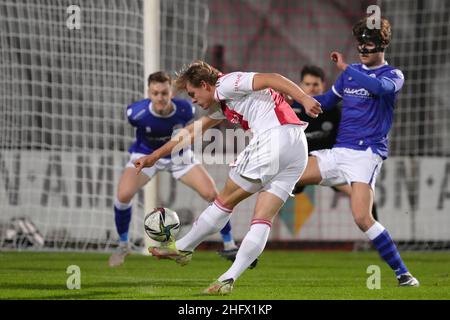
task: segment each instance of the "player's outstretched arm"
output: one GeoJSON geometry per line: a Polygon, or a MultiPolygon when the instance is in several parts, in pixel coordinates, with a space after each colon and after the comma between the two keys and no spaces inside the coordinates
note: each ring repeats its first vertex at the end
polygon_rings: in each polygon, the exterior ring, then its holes
{"type": "MultiPolygon", "coordinates": [[[[330,110],[335,107],[340,102],[341,98],[340,98],[331,90],[330,90],[325,93],[321,95],[316,96],[312,97],[317,100],[321,105],[321,108],[326,111],[330,110]]],[[[298,102],[294,100],[292,104],[291,105],[295,112],[298,113],[302,113],[304,110],[304,106],[298,102]]]]}
{"type": "Polygon", "coordinates": [[[206,130],[215,126],[219,124],[222,120],[213,119],[207,116],[203,116],[203,117],[180,130],[172,139],[149,155],[139,158],[134,161],[134,166],[138,169],[137,174],[145,167],[151,167],[160,159],[166,156],[171,154],[174,149],[180,150],[185,147],[191,144],[194,140],[194,138],[201,136],[206,130]]]}
{"type": "Polygon", "coordinates": [[[300,102],[304,107],[307,114],[311,117],[316,118],[322,111],[320,103],[312,97],[306,94],[300,87],[290,80],[279,74],[273,73],[258,73],[254,75],[253,84],[253,90],[256,91],[271,88],[283,94],[289,95],[295,100],[300,102]]]}
{"type": "Polygon", "coordinates": [[[396,89],[393,82],[385,79],[381,79],[373,78],[355,69],[344,61],[343,55],[340,53],[335,51],[331,53],[331,60],[335,62],[337,67],[345,73],[352,77],[359,85],[366,89],[373,94],[377,96],[381,96],[387,94],[394,93],[396,89]]]}

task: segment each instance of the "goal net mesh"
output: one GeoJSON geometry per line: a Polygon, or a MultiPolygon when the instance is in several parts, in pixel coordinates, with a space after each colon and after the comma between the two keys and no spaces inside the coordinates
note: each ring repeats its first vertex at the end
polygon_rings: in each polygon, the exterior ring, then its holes
{"type": "MultiPolygon", "coordinates": [[[[450,248],[450,138],[450,108],[449,104],[450,70],[450,3],[443,1],[399,0],[369,1],[296,1],[292,0],[264,1],[253,0],[231,1],[210,0],[209,5],[209,20],[207,32],[207,61],[226,73],[237,70],[280,73],[297,82],[300,80],[300,71],[304,65],[317,65],[325,70],[327,90],[331,87],[340,72],[330,60],[329,55],[334,49],[342,52],[348,62],[359,62],[351,30],[354,23],[366,15],[369,5],[379,5],[382,15],[390,20],[393,30],[393,41],[386,53],[388,63],[402,70],[406,78],[404,87],[399,95],[395,112],[395,120],[390,135],[390,157],[383,164],[382,171],[377,180],[375,195],[379,219],[401,246],[408,248],[450,248]]],[[[308,187],[304,194],[288,200],[275,220],[270,236],[270,240],[297,241],[324,242],[349,241],[366,243],[366,237],[357,227],[352,218],[348,197],[323,187],[308,187]]],[[[231,218],[234,231],[240,239],[248,231],[255,201],[254,196],[239,205],[231,218]]],[[[178,207],[188,206],[197,214],[203,210],[204,204],[199,201],[190,204],[186,197],[194,197],[194,193],[185,190],[175,193],[171,203],[178,207]]],[[[206,167],[221,187],[228,172],[227,166],[218,164],[206,167]]]]}
{"type": "MultiPolygon", "coordinates": [[[[127,149],[133,140],[133,128],[128,125],[124,112],[127,105],[145,97],[144,50],[144,0],[40,0],[28,1],[0,0],[0,241],[0,247],[15,247],[32,242],[32,227],[19,218],[28,218],[45,238],[45,249],[107,249],[117,241],[112,208],[119,177],[128,159],[127,149]],[[69,29],[67,24],[71,14],[67,10],[71,5],[80,7],[80,29],[69,29]],[[28,240],[18,236],[19,223],[23,229],[28,229],[28,240]]],[[[332,50],[341,51],[349,62],[358,61],[351,30],[352,24],[365,15],[368,5],[379,4],[383,16],[389,18],[393,28],[393,41],[386,53],[386,60],[403,71],[407,80],[396,105],[395,120],[390,136],[390,155],[378,177],[375,196],[380,222],[387,227],[394,239],[409,248],[448,248],[450,244],[450,92],[450,2],[437,0],[389,0],[377,1],[343,0],[328,1],[268,0],[161,0],[160,5],[160,69],[173,73],[192,59],[204,59],[224,72],[237,70],[280,73],[298,83],[301,68],[308,63],[323,67],[326,74],[326,84],[329,89],[339,73],[328,57],[332,50]]],[[[308,187],[303,195],[290,199],[275,218],[270,240],[328,242],[366,240],[353,221],[347,198],[325,187],[308,187]]],[[[199,196],[163,172],[157,179],[158,206],[167,206],[177,211],[186,230],[207,205],[199,196]]],[[[255,195],[236,208],[231,220],[236,240],[242,239],[249,227],[255,201],[255,195]]],[[[134,199],[131,239],[136,243],[142,242],[143,232],[144,196],[141,191],[134,199]]],[[[224,185],[228,170],[228,163],[204,164],[220,189],[224,185]]],[[[235,136],[223,136],[223,153],[232,158],[246,145],[237,145],[235,136]]],[[[203,148],[216,138],[210,133],[203,141],[203,148]]],[[[218,129],[225,133],[231,126],[223,125],[218,129]]],[[[202,161],[202,150],[195,150],[202,161]]],[[[219,234],[210,238],[219,241],[219,234]]]]}
{"type": "MultiPolygon", "coordinates": [[[[134,137],[133,129],[126,120],[125,109],[132,102],[144,98],[144,84],[147,76],[144,72],[144,19],[143,0],[40,0],[26,1],[0,0],[0,174],[0,247],[25,247],[33,245],[33,234],[36,228],[45,240],[44,247],[52,249],[108,249],[110,244],[115,244],[118,237],[115,230],[113,206],[118,180],[128,158],[127,150],[134,137]],[[79,8],[79,29],[68,27],[73,22],[74,6],[79,8]]],[[[171,70],[199,56],[206,46],[203,35],[207,8],[202,1],[161,1],[161,38],[162,64],[171,70]]],[[[142,243],[143,191],[134,200],[134,215],[130,231],[132,241],[142,243]]]]}

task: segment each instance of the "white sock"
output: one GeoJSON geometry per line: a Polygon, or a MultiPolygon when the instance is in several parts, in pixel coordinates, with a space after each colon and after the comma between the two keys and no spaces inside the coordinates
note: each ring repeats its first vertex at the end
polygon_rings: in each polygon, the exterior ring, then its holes
{"type": "Polygon", "coordinates": [[[378,237],[385,229],[379,222],[375,222],[365,233],[366,235],[371,241],[378,237]]]}
{"type": "Polygon", "coordinates": [[[117,208],[119,210],[125,210],[130,208],[131,206],[132,208],[132,204],[131,202],[127,203],[123,203],[121,202],[117,199],[115,199],[114,204],[115,208],[117,208]]]}
{"type": "Polygon", "coordinates": [[[237,248],[237,247],[234,240],[233,239],[229,241],[223,243],[224,245],[224,250],[231,250],[237,248]]]}
{"type": "Polygon", "coordinates": [[[214,203],[204,210],[197,220],[193,225],[192,229],[182,238],[176,241],[176,248],[185,251],[192,251],[203,241],[209,236],[221,230],[229,220],[232,212],[232,210],[225,207],[216,199],[214,203]]]}
{"type": "Polygon", "coordinates": [[[128,247],[129,245],[129,240],[127,241],[119,241],[119,246],[120,248],[124,247],[128,247]]]}
{"type": "Polygon", "coordinates": [[[271,222],[267,220],[259,220],[253,220],[250,230],[246,235],[240,246],[233,264],[218,280],[223,281],[231,278],[235,280],[241,275],[262,252],[267,242],[271,226],[271,222]]]}

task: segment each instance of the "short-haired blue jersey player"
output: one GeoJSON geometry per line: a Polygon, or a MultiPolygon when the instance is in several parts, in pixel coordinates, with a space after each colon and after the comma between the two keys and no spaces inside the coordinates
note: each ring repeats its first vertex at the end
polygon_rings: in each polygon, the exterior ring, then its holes
{"type": "Polygon", "coordinates": [[[384,52],[391,40],[391,26],[387,19],[381,18],[380,29],[369,29],[366,17],[354,25],[353,30],[361,63],[347,64],[340,52],[332,52],[331,58],[342,72],[330,90],[324,94],[314,98],[320,102],[324,112],[333,108],[342,100],[342,113],[335,145],[330,149],[320,150],[312,152],[305,171],[297,185],[301,186],[315,184],[327,186],[351,185],[351,207],[354,221],[370,240],[382,258],[396,274],[400,286],[419,286],[419,281],[411,275],[401,258],[397,248],[387,230],[379,222],[375,221],[371,213],[374,199],[375,182],[383,162],[388,157],[388,134],[392,124],[396,99],[404,83],[404,77],[401,71],[387,63],[384,52]]]}
{"type": "MultiPolygon", "coordinates": [[[[145,155],[150,154],[170,140],[174,132],[184,127],[193,121],[195,109],[190,102],[186,100],[173,98],[172,80],[169,74],[160,71],[150,75],[148,79],[148,99],[140,100],[127,107],[127,117],[130,124],[136,128],[136,140],[129,149],[130,158],[121,176],[114,204],[115,220],[116,228],[120,239],[118,249],[110,256],[109,263],[111,267],[121,266],[131,251],[129,240],[129,227],[131,219],[132,206],[131,201],[135,194],[161,170],[172,172],[172,176],[194,190],[206,201],[213,202],[217,195],[217,190],[214,182],[203,166],[195,159],[191,148],[186,148],[176,156],[182,159],[174,159],[169,155],[157,161],[154,166],[144,169],[137,174],[133,161],[145,155]]],[[[221,231],[225,249],[230,250],[237,249],[232,236],[230,223],[229,221],[221,231]]]]}

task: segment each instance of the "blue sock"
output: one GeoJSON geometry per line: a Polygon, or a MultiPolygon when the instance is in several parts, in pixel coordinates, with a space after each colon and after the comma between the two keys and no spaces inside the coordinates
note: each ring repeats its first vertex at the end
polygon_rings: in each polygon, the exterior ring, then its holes
{"type": "Polygon", "coordinates": [[[408,270],[402,260],[395,244],[386,229],[377,222],[366,232],[375,247],[384,261],[390,266],[397,276],[399,276],[408,272],[408,270]]]}
{"type": "Polygon", "coordinates": [[[124,204],[117,201],[116,201],[114,205],[115,219],[116,228],[120,238],[121,243],[122,242],[126,242],[129,240],[128,235],[129,227],[131,219],[132,208],[132,204],[124,204]]]}
{"type": "Polygon", "coordinates": [[[220,232],[223,240],[225,242],[229,242],[233,240],[232,234],[231,231],[231,224],[229,220],[227,223],[220,232]]]}

